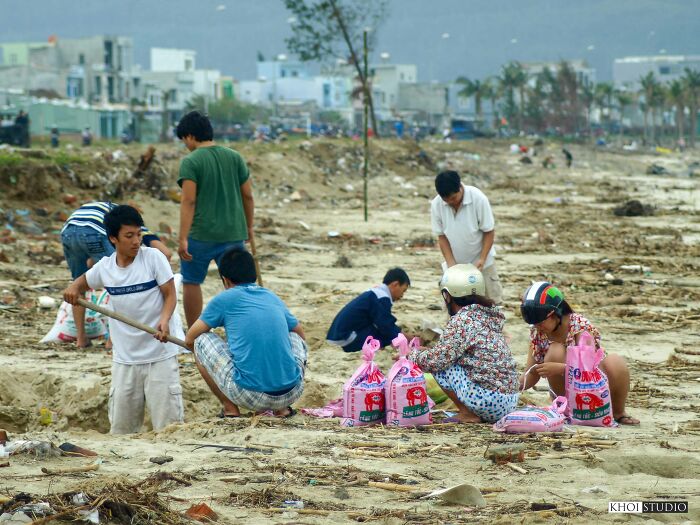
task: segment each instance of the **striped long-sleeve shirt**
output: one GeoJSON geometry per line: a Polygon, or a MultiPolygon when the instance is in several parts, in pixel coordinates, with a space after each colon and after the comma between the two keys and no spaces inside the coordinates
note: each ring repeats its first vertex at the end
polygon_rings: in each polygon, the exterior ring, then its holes
{"type": "MultiPolygon", "coordinates": [[[[107,236],[107,233],[104,226],[104,218],[106,214],[119,204],[108,202],[91,202],[83,205],[72,213],[64,225],[61,231],[62,233],[69,225],[85,226],[92,228],[101,234],[107,236]]],[[[142,244],[149,246],[152,241],[161,239],[144,226],[141,228],[143,233],[142,244]]]]}

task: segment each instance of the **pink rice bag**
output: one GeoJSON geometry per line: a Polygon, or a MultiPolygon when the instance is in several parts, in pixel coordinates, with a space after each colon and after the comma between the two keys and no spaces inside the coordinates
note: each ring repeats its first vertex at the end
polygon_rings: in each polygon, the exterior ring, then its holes
{"type": "Polygon", "coordinates": [[[586,331],[581,333],[578,345],[572,345],[567,348],[565,379],[565,390],[568,403],[567,414],[570,418],[572,424],[579,425],[614,427],[613,413],[608,378],[598,366],[605,356],[602,349],[596,348],[594,338],[586,331]]]}
{"type": "Polygon", "coordinates": [[[400,426],[404,427],[409,426],[432,424],[432,419],[426,387],[426,382],[421,369],[407,358],[411,348],[420,348],[420,342],[418,338],[414,338],[409,345],[404,334],[399,334],[392,342],[393,346],[398,349],[400,357],[392,367],[387,377],[386,388],[386,400],[387,406],[386,415],[387,425],[400,426]]]}
{"type": "Polygon", "coordinates": [[[386,379],[373,360],[374,356],[381,346],[381,342],[368,335],[361,352],[363,363],[345,384],[343,388],[343,417],[340,425],[347,427],[361,426],[379,423],[383,423],[385,419],[385,387],[386,379]]]}
{"type": "Polygon", "coordinates": [[[567,401],[565,397],[559,396],[554,400],[552,405],[548,408],[529,406],[511,412],[496,422],[493,426],[493,430],[498,432],[515,433],[548,432],[557,432],[562,429],[566,421],[565,413],[567,406],[567,401]]]}

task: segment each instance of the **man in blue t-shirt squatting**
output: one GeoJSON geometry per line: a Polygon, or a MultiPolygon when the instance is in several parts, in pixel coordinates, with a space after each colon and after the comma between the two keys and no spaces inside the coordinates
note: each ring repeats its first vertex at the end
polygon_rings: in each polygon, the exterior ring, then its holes
{"type": "Polygon", "coordinates": [[[194,352],[197,366],[204,380],[223,406],[220,417],[238,417],[242,406],[257,413],[271,411],[277,416],[288,417],[295,413],[290,406],[302,396],[304,385],[304,375],[308,350],[300,323],[289,311],[284,302],[271,291],[256,284],[257,276],[253,256],[242,248],[234,247],[223,254],[219,266],[219,271],[225,290],[214,297],[187,332],[186,343],[194,352]],[[225,329],[226,341],[209,331],[222,325],[225,329]]]}

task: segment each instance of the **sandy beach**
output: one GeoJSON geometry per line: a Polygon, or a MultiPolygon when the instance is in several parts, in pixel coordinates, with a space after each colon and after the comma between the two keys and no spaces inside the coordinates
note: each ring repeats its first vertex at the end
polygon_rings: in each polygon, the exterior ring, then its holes
{"type": "MultiPolygon", "coordinates": [[[[627,412],[641,420],[641,426],[610,429],[571,427],[557,435],[501,435],[486,425],[436,425],[418,428],[341,428],[338,420],[298,415],[286,420],[245,414],[239,419],[217,419],[218,404],[197,372],[191,355],[180,356],[187,422],[157,433],[147,430],[134,436],[109,436],[107,414],[111,359],[102,342],[85,351],[68,344],[38,343],[51,326],[70,274],[62,257],[60,239],[61,215],[72,210],[60,197],[70,192],[81,202],[101,197],[109,173],[128,174],[143,148],[129,147],[126,161],[86,160],[67,169],[17,165],[0,165],[0,209],[27,209],[44,234],[15,232],[0,238],[0,425],[11,438],[73,443],[97,452],[102,461],[97,471],[46,475],[41,469],[63,469],[94,464],[95,458],[14,455],[0,461],[0,505],[22,492],[47,501],[73,491],[90,495],[147,494],[153,517],[133,523],[186,523],[182,511],[204,502],[218,514],[220,523],[700,523],[700,183],[700,153],[645,153],[570,145],[575,164],[567,170],[558,143],[545,142],[531,164],[522,164],[505,141],[478,141],[447,144],[384,140],[371,144],[369,222],[363,216],[360,142],[318,140],[234,145],[248,159],[255,189],[257,246],[264,284],[280,296],[304,325],[310,349],[305,392],[297,407],[320,407],[341,395],[343,384],[361,361],[324,342],[329,323],[345,302],[380,281],[388,267],[402,266],[413,283],[393,312],[407,333],[421,333],[427,344],[437,336],[429,327],[445,325],[447,317],[437,285],[442,259],[430,231],[429,202],[434,196],[433,176],[442,169],[455,169],[490,198],[496,220],[496,249],[511,348],[522,370],[527,355],[528,327],[519,316],[520,294],[535,280],[553,280],[576,308],[599,326],[606,350],[624,355],[633,374],[627,412]],[[689,514],[608,514],[608,501],[665,501],[689,500],[689,514]],[[482,491],[487,506],[446,505],[422,495],[465,482],[482,491]],[[525,454],[518,471],[487,459],[489,448],[519,445],[525,454]],[[612,210],[634,199],[652,208],[649,216],[617,216],[612,210]],[[45,427],[38,419],[41,405],[52,410],[52,423],[45,427]],[[57,299],[56,308],[40,309],[36,301],[43,295],[57,299]],[[555,158],[555,169],[543,169],[541,162],[549,154],[555,158]],[[158,466],[149,458],[172,455],[173,461],[158,466]],[[303,501],[303,508],[284,508],[284,501],[303,501]],[[651,164],[664,168],[661,174],[646,173],[651,164]],[[210,445],[236,447],[224,451],[210,445]]],[[[178,163],[186,151],[178,146],[159,146],[156,155],[164,188],[115,196],[114,201],[132,201],[142,209],[147,225],[174,239],[180,210],[173,200],[178,163]]],[[[544,381],[522,401],[543,406],[550,404],[544,381]]],[[[214,265],[203,288],[206,301],[221,289],[214,265]]],[[[388,372],[392,351],[380,351],[377,363],[388,372]]]]}

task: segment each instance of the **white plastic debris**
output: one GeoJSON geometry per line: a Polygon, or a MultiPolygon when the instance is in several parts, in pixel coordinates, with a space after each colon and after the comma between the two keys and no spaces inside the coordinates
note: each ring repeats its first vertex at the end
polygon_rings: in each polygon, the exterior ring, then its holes
{"type": "Polygon", "coordinates": [[[438,498],[447,503],[462,505],[470,505],[478,507],[482,507],[486,506],[486,501],[478,488],[472,485],[465,483],[443,489],[436,490],[423,497],[423,499],[432,498],[438,498]]]}
{"type": "Polygon", "coordinates": [[[37,301],[40,308],[49,309],[53,308],[56,306],[57,302],[53,297],[47,296],[40,296],[37,301]]]}

